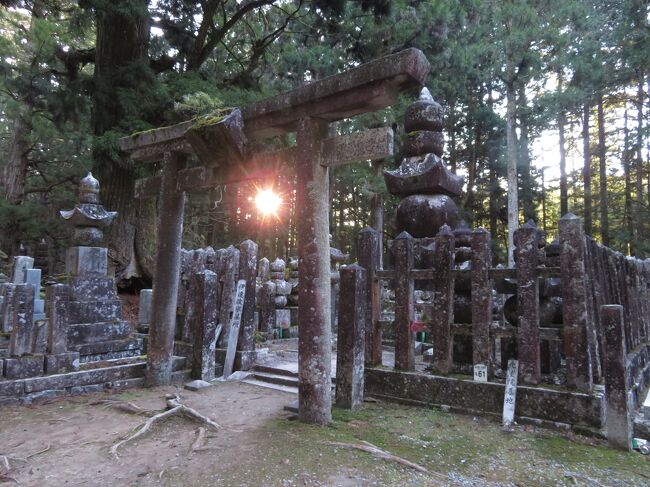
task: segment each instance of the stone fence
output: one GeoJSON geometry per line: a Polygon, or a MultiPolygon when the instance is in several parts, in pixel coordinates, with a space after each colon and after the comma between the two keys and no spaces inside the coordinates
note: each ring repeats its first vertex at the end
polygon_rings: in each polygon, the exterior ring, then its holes
{"type": "MultiPolygon", "coordinates": [[[[342,341],[342,333],[357,334],[359,326],[365,330],[362,350],[365,366],[366,394],[494,414],[500,414],[504,391],[503,381],[508,359],[519,360],[518,417],[563,424],[605,434],[615,446],[628,447],[632,415],[650,384],[649,293],[650,262],[628,257],[600,245],[582,231],[580,219],[570,213],[559,221],[559,241],[547,244],[545,234],[530,221],[515,232],[515,268],[492,267],[490,234],[484,230],[452,229],[444,225],[435,238],[414,239],[405,231],[388,245],[392,269],[380,269],[379,234],[370,228],[359,235],[359,270],[341,275],[342,298],[339,320],[348,330],[339,330],[340,355],[344,360],[340,380],[349,385],[359,382],[349,375],[351,364],[359,371],[348,341],[342,341]],[[394,339],[394,371],[382,367],[382,335],[389,331],[394,339]],[[394,295],[394,320],[381,320],[381,285],[391,288],[394,295]],[[429,365],[416,361],[416,335],[420,331],[425,352],[429,365]],[[459,376],[486,369],[487,381],[459,376]],[[355,286],[362,286],[364,293],[354,292],[355,286]],[[348,312],[363,308],[364,314],[348,312]],[[353,306],[343,301],[354,298],[353,306]]],[[[343,405],[354,404],[349,387],[343,405]]]]}

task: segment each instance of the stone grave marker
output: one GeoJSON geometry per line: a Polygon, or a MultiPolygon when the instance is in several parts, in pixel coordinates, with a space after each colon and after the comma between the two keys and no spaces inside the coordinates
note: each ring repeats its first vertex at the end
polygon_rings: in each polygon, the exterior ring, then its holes
{"type": "Polygon", "coordinates": [[[239,336],[239,330],[241,323],[241,318],[245,300],[246,288],[246,280],[239,280],[237,283],[234,302],[234,309],[229,331],[227,350],[223,372],[223,378],[227,379],[233,371],[238,338],[239,336]]]}

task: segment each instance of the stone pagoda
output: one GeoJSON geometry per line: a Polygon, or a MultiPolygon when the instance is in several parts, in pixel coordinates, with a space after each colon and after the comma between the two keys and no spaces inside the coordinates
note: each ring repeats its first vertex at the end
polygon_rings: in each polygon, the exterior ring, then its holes
{"type": "Polygon", "coordinates": [[[68,349],[80,352],[82,362],[140,355],[142,340],[131,337],[131,327],[127,321],[122,320],[122,304],[117,294],[114,278],[108,276],[108,248],[102,247],[103,231],[112,221],[118,213],[106,211],[99,201],[99,182],[90,173],[79,183],[79,202],[72,210],[59,212],[61,216],[74,227],[74,246],[67,250],[66,261],[67,284],[69,290],[67,307],[68,341],[68,349]]]}
{"type": "Polygon", "coordinates": [[[403,198],[397,207],[396,216],[398,232],[407,231],[413,238],[425,238],[435,236],[443,225],[448,225],[452,229],[456,229],[460,224],[459,209],[453,199],[462,193],[463,178],[450,172],[441,158],[443,153],[444,139],[442,132],[443,124],[443,109],[432,97],[428,89],[423,88],[417,101],[408,107],[405,114],[405,135],[403,143],[403,152],[405,156],[399,168],[393,171],[384,171],[384,178],[389,192],[403,198]]]}

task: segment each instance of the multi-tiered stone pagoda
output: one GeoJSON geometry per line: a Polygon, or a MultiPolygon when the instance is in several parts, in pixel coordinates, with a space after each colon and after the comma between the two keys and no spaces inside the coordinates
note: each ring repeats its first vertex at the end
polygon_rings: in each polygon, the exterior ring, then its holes
{"type": "Polygon", "coordinates": [[[117,294],[114,278],[108,275],[108,249],[101,246],[103,235],[103,228],[107,227],[118,213],[106,211],[99,201],[99,181],[90,173],[79,182],[79,202],[72,210],[60,212],[61,216],[74,227],[74,246],[69,249],[66,256],[66,272],[68,276],[69,298],[67,318],[68,326],[68,349],[80,352],[81,362],[140,355],[142,340],[131,337],[131,327],[127,321],[122,320],[122,304],[117,294]]]}
{"type": "Polygon", "coordinates": [[[441,158],[443,153],[444,139],[442,132],[443,124],[443,109],[432,97],[428,89],[423,88],[417,101],[407,108],[405,115],[405,134],[403,148],[404,158],[399,168],[393,171],[384,171],[385,182],[390,193],[403,198],[397,207],[396,218],[398,232],[406,231],[415,238],[434,237],[443,225],[447,225],[453,230],[460,224],[459,209],[453,198],[462,194],[463,178],[450,172],[441,158]]]}

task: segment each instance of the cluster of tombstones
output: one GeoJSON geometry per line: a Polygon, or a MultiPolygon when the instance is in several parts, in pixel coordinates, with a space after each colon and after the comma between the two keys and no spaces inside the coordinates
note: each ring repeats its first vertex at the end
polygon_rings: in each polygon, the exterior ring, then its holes
{"type": "MultiPolygon", "coordinates": [[[[298,303],[299,281],[298,258],[290,258],[288,264],[283,259],[277,258],[272,262],[265,257],[258,261],[256,284],[256,322],[261,333],[266,339],[285,338],[293,338],[298,336],[298,303]]],[[[190,277],[193,273],[201,272],[207,269],[216,271],[219,276],[226,272],[232,275],[237,274],[237,270],[233,266],[238,260],[238,250],[231,246],[226,249],[214,250],[211,246],[203,249],[187,250],[183,249],[181,253],[181,269],[179,290],[177,338],[191,343],[190,331],[192,327],[186,322],[190,319],[191,297],[188,292],[190,277]]],[[[330,249],[332,295],[332,328],[336,330],[339,277],[339,266],[348,260],[349,256],[334,248],[330,249]]],[[[148,333],[151,321],[151,310],[153,293],[153,289],[142,289],[140,293],[138,320],[138,332],[148,333]]],[[[229,280],[236,282],[236,276],[229,280]]]]}
{"type": "Polygon", "coordinates": [[[7,379],[19,379],[47,374],[55,374],[77,370],[79,366],[79,352],[72,352],[67,349],[67,331],[63,325],[56,290],[51,292],[52,300],[47,319],[45,313],[45,301],[40,297],[41,270],[33,268],[34,259],[27,256],[16,256],[14,262],[11,281],[0,284],[0,329],[2,333],[0,348],[1,375],[7,379]]]}

